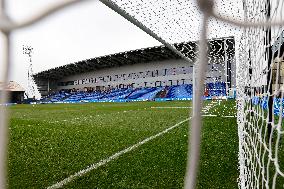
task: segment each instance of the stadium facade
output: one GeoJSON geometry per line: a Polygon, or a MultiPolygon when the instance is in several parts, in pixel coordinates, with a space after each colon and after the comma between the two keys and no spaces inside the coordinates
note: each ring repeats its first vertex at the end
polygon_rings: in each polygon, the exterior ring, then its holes
{"type": "MultiPolygon", "coordinates": [[[[35,81],[42,96],[46,96],[51,93],[62,90],[71,90],[82,91],[91,89],[94,90],[104,90],[112,88],[132,88],[159,87],[188,84],[192,84],[194,76],[193,67],[197,60],[198,52],[197,42],[188,42],[184,43],[173,44],[175,47],[189,58],[191,62],[186,61],[164,46],[159,46],[135,50],[103,56],[91,59],[81,61],[41,72],[34,75],[35,81]]],[[[209,48],[208,52],[209,62],[207,69],[206,79],[206,83],[222,82],[226,83],[227,90],[235,87],[236,83],[235,44],[234,37],[228,37],[224,38],[212,39],[208,41],[209,48]]]]}
{"type": "Polygon", "coordinates": [[[11,103],[23,103],[24,101],[24,96],[25,90],[21,85],[14,81],[10,81],[6,87],[5,88],[3,82],[0,82],[0,97],[2,92],[4,89],[9,93],[9,98],[8,102],[11,103]]]}

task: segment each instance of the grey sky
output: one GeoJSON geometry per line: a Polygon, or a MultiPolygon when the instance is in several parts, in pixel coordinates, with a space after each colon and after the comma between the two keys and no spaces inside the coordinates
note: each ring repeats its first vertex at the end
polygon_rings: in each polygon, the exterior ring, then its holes
{"type": "MultiPolygon", "coordinates": [[[[113,53],[159,45],[162,45],[151,37],[113,11],[108,8],[97,0],[91,0],[78,5],[68,8],[63,11],[59,12],[40,23],[34,26],[14,32],[12,36],[13,45],[12,52],[12,71],[10,79],[18,82],[25,88],[27,84],[28,58],[22,52],[22,45],[29,45],[34,48],[33,59],[34,74],[35,73],[51,68],[86,59],[113,53]]],[[[176,1],[160,1],[144,1],[142,11],[136,14],[135,10],[135,6],[129,11],[136,16],[138,20],[144,17],[143,13],[148,15],[145,19],[145,24],[149,24],[156,33],[168,41],[180,41],[198,40],[199,27],[201,16],[196,7],[194,0],[184,1],[180,11],[175,11],[175,16],[171,10],[174,5],[179,6],[176,1]],[[167,9],[168,14],[163,14],[163,18],[154,15],[158,11],[154,9],[160,3],[167,4],[163,7],[167,9]]],[[[51,4],[59,0],[9,0],[8,3],[9,12],[12,18],[18,21],[28,17],[32,14],[35,14],[51,4]]],[[[217,21],[209,22],[209,38],[214,37],[235,36],[239,31],[232,27],[217,21]]],[[[219,4],[217,8],[220,12],[225,14],[234,12],[236,14],[230,14],[238,17],[240,15],[239,11],[240,0],[226,0],[226,6],[221,2],[215,1],[219,4]]],[[[124,3],[122,0],[114,0],[115,2],[124,3]]]]}
{"type": "MultiPolygon", "coordinates": [[[[61,12],[55,14],[41,23],[28,28],[14,32],[12,36],[13,47],[12,50],[12,70],[10,79],[19,82],[22,86],[26,87],[27,81],[28,59],[22,52],[22,45],[31,45],[34,49],[33,57],[34,73],[48,69],[85,59],[92,58],[103,55],[151,46],[160,45],[160,43],[155,40],[98,1],[94,0],[85,2],[79,5],[70,7],[61,12]]],[[[19,21],[43,9],[52,3],[56,2],[56,0],[9,0],[9,12],[12,18],[19,21]]]]}

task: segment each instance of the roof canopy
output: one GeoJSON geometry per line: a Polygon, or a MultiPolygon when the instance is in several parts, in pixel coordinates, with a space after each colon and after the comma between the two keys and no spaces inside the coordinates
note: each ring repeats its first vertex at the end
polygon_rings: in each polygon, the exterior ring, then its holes
{"type": "MultiPolygon", "coordinates": [[[[16,92],[23,92],[26,90],[16,82],[14,81],[10,81],[7,87],[6,86],[7,91],[16,92]]],[[[4,83],[2,82],[0,82],[0,90],[3,90],[4,86],[4,83]]]]}
{"type": "MultiPolygon", "coordinates": [[[[60,79],[64,77],[80,73],[93,71],[106,68],[117,67],[124,65],[128,65],[140,63],[145,63],[149,62],[166,60],[173,59],[182,59],[180,57],[165,46],[157,46],[148,48],[135,50],[113,54],[85,60],[69,64],[51,69],[37,73],[38,74],[33,75],[35,79],[60,79]]],[[[230,54],[234,54],[234,37],[229,37],[225,38],[215,39],[209,40],[208,44],[209,46],[209,58],[212,59],[216,59],[216,58],[224,55],[224,46],[226,45],[227,49],[229,49],[230,54]],[[226,38],[227,43],[228,44],[224,44],[226,38]]],[[[194,61],[197,55],[197,42],[187,42],[183,43],[173,44],[181,53],[185,55],[190,59],[194,61]]]]}

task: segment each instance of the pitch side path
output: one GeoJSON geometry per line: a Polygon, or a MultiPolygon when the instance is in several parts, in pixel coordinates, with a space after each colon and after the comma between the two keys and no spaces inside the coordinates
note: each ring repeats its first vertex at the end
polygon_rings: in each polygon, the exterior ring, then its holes
{"type": "MultiPolygon", "coordinates": [[[[59,186],[67,188],[183,188],[186,163],[189,114],[191,110],[191,101],[172,101],[170,102],[101,103],[77,104],[20,105],[11,106],[10,143],[9,142],[8,180],[9,188],[55,188],[59,186]]],[[[238,168],[238,143],[235,102],[234,100],[218,102],[206,101],[204,110],[202,140],[201,165],[198,180],[198,188],[237,188],[238,168]]]]}

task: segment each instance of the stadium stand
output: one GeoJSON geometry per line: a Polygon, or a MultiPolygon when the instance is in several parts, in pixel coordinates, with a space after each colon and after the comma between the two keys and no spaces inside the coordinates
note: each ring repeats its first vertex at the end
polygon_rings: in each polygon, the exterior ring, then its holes
{"type": "Polygon", "coordinates": [[[207,88],[209,92],[209,96],[226,96],[226,84],[223,82],[217,82],[215,83],[209,83],[207,84],[207,88]]]}
{"type": "MultiPolygon", "coordinates": [[[[178,56],[165,46],[158,46],[122,52],[83,60],[47,70],[38,73],[33,75],[39,91],[44,98],[52,93],[64,90],[69,93],[72,89],[71,96],[67,95],[65,102],[119,100],[153,100],[159,98],[163,99],[192,98],[193,66],[196,60],[197,50],[197,42],[185,42],[174,44],[177,49],[182,49],[182,52],[186,54],[191,61],[189,63],[178,56]],[[76,91],[84,91],[82,93],[76,91]]],[[[210,52],[208,55],[209,61],[207,66],[206,79],[205,83],[213,83],[207,87],[210,94],[204,96],[217,96],[223,94],[226,90],[220,89],[226,82],[227,91],[235,88],[235,75],[234,37],[227,37],[225,38],[212,39],[208,41],[210,52]],[[217,82],[224,82],[223,84],[215,83],[217,82]],[[225,44],[225,48],[221,48],[225,44]],[[224,59],[225,53],[227,57],[224,59]]],[[[60,101],[61,96],[55,96],[53,101],[60,101]]]]}
{"type": "MultiPolygon", "coordinates": [[[[88,59],[43,71],[33,75],[39,91],[43,98],[40,102],[47,103],[69,103],[92,102],[108,102],[145,101],[189,100],[192,100],[193,92],[194,64],[196,60],[197,50],[197,42],[186,42],[184,43],[173,44],[189,57],[190,63],[178,56],[165,46],[159,46],[140,49],[117,53],[88,59]]],[[[208,99],[217,97],[228,98],[235,89],[235,59],[234,46],[235,42],[234,37],[228,37],[224,38],[212,39],[208,41],[210,51],[208,55],[209,61],[207,67],[206,77],[204,89],[204,98],[208,99]],[[225,44],[225,48],[220,48],[225,44]],[[226,55],[228,57],[222,58],[226,55]]]]}
{"type": "MultiPolygon", "coordinates": [[[[177,99],[178,100],[183,100],[191,99],[193,94],[192,84],[184,84],[182,85],[175,85],[167,87],[150,87],[138,88],[114,89],[103,91],[87,91],[69,92],[61,91],[50,95],[40,100],[43,103],[68,103],[91,102],[115,102],[136,101],[173,100],[177,99]]],[[[226,86],[224,82],[217,82],[215,83],[208,83],[206,86],[209,92],[207,96],[211,97],[226,96],[226,86]]]]}
{"type": "Polygon", "coordinates": [[[143,88],[135,90],[132,94],[128,96],[128,99],[136,99],[140,98],[145,95],[149,93],[154,91],[155,90],[157,89],[154,87],[151,88],[143,88]]]}
{"type": "Polygon", "coordinates": [[[192,97],[192,85],[181,85],[177,86],[172,86],[170,87],[168,92],[166,98],[185,98],[192,97]]]}
{"type": "Polygon", "coordinates": [[[141,100],[145,100],[143,101],[148,100],[154,100],[156,96],[160,91],[164,90],[164,87],[156,87],[158,88],[153,88],[155,89],[150,92],[145,94],[138,98],[136,99],[141,100]]]}

